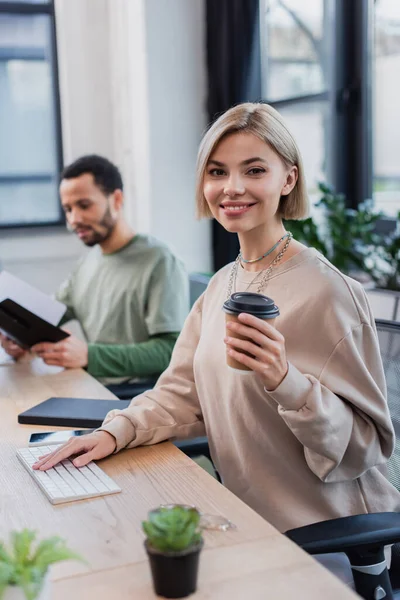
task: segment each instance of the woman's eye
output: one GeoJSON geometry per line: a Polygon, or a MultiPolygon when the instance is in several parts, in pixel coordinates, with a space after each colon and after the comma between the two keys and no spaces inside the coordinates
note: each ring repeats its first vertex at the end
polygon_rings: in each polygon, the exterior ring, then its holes
{"type": "Polygon", "coordinates": [[[251,175],[258,175],[264,173],[265,173],[265,169],[258,167],[254,167],[248,170],[250,171],[246,172],[251,175]]]}
{"type": "Polygon", "coordinates": [[[209,174],[212,176],[221,176],[225,175],[225,173],[223,169],[214,168],[214,169],[209,170],[209,174]]]}

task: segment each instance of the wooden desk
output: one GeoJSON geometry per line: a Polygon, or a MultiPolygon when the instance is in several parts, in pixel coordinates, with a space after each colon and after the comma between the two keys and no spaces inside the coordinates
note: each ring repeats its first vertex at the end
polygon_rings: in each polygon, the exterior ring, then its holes
{"type": "Polygon", "coordinates": [[[100,462],[101,467],[118,482],[123,492],[117,495],[54,506],[50,504],[15,456],[15,448],[27,445],[30,433],[41,428],[18,425],[16,414],[51,396],[68,396],[112,398],[112,394],[84,371],[72,370],[52,373],[40,362],[0,367],[0,374],[0,538],[7,537],[11,529],[26,527],[37,529],[41,537],[56,534],[66,538],[69,546],[87,559],[89,566],[72,561],[59,564],[53,569],[54,599],[97,600],[154,599],[149,568],[143,545],[141,523],[149,509],[167,501],[194,504],[204,512],[224,515],[237,525],[237,531],[221,532],[205,532],[205,548],[202,553],[198,592],[193,598],[236,598],[297,600],[304,599],[345,600],[357,597],[335,578],[199,467],[170,443],[124,451],[100,462]]]}

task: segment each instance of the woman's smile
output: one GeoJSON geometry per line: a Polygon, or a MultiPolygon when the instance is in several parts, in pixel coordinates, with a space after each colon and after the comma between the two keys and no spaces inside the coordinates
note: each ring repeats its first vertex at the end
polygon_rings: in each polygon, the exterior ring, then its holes
{"type": "Polygon", "coordinates": [[[220,204],[220,208],[224,215],[230,218],[237,218],[249,212],[256,203],[245,203],[242,201],[237,201],[235,202],[224,202],[220,204]]]}

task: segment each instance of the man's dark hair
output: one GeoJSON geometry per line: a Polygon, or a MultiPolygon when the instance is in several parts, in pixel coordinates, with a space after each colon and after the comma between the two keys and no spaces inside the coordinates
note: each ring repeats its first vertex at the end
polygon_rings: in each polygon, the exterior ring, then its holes
{"type": "Polygon", "coordinates": [[[114,164],[104,157],[92,154],[80,157],[71,164],[65,167],[61,174],[60,180],[75,178],[87,173],[92,174],[96,185],[107,195],[111,194],[118,189],[123,190],[123,184],[121,175],[119,170],[114,164]]]}

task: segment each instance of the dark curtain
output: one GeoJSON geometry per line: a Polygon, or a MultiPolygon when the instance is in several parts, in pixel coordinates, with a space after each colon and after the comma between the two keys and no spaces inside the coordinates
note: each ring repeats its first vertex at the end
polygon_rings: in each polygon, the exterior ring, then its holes
{"type": "MultiPolygon", "coordinates": [[[[235,104],[246,101],[257,101],[261,99],[261,77],[259,27],[259,0],[207,0],[206,9],[208,90],[207,107],[210,124],[223,112],[235,104]]],[[[214,220],[212,226],[213,260],[214,271],[218,269],[235,259],[239,250],[238,236],[227,232],[214,220]]]]}

